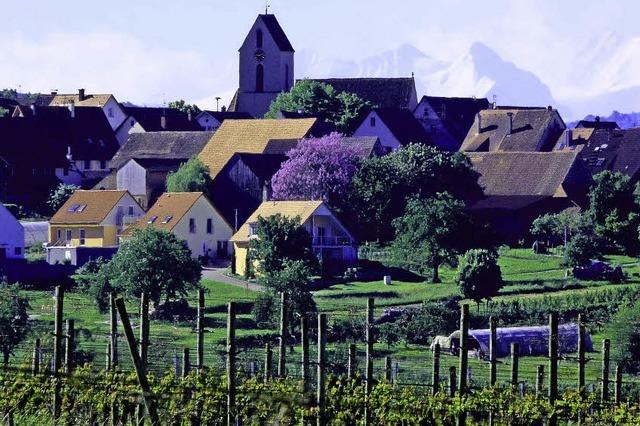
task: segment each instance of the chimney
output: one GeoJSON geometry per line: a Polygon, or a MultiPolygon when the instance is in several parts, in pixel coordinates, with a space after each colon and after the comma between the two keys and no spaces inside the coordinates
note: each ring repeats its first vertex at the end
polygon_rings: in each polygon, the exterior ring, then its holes
{"type": "Polygon", "coordinates": [[[550,105],[548,105],[547,110],[549,111],[553,111],[553,107],[550,105]]]}
{"type": "Polygon", "coordinates": [[[160,127],[164,130],[166,130],[167,126],[167,117],[164,115],[162,115],[160,119],[160,127]]]}
{"type": "Polygon", "coordinates": [[[482,121],[480,112],[478,112],[477,115],[477,134],[483,133],[482,132],[482,121]]]}
{"type": "Polygon", "coordinates": [[[79,101],[82,101],[86,99],[85,94],[85,89],[83,88],[79,89],[78,90],[78,97],[79,101]]]}
{"type": "Polygon", "coordinates": [[[507,115],[509,119],[509,124],[508,133],[510,136],[513,132],[513,112],[508,112],[507,115]]]}
{"type": "Polygon", "coordinates": [[[599,123],[601,119],[600,116],[596,116],[595,118],[595,122],[598,123],[599,123]]]}
{"type": "Polygon", "coordinates": [[[52,97],[53,96],[57,95],[57,90],[52,90],[51,93],[52,97]]]}
{"type": "Polygon", "coordinates": [[[265,202],[269,200],[269,191],[267,182],[265,182],[263,186],[262,195],[262,201],[265,202]]]}
{"type": "Polygon", "coordinates": [[[74,102],[72,102],[68,105],[69,113],[70,111],[70,116],[71,118],[75,118],[75,106],[74,102]]]}
{"type": "Polygon", "coordinates": [[[72,147],[68,146],[66,157],[66,159],[70,162],[74,161],[73,160],[73,157],[71,152],[71,148],[72,147]]]}
{"type": "Polygon", "coordinates": [[[190,123],[192,120],[192,113],[193,112],[189,111],[187,113],[187,118],[190,123]]]}
{"type": "Polygon", "coordinates": [[[573,135],[573,130],[571,129],[567,129],[565,133],[566,135],[565,145],[566,147],[570,147],[572,145],[573,135]]]}

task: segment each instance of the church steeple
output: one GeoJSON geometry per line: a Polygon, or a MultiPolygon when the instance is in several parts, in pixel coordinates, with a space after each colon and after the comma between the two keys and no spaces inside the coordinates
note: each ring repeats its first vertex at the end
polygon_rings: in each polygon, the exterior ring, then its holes
{"type": "Polygon", "coordinates": [[[274,15],[266,13],[258,16],[239,50],[239,89],[230,107],[236,111],[247,112],[257,117],[262,117],[278,94],[288,90],[292,87],[294,78],[294,49],[279,23],[274,15]]]}

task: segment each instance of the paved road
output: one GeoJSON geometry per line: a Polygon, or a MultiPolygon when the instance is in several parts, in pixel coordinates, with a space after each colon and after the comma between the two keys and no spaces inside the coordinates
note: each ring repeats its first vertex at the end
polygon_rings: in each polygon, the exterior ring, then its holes
{"type": "Polygon", "coordinates": [[[260,285],[235,278],[227,276],[223,273],[228,269],[224,267],[212,267],[210,268],[203,268],[202,273],[202,278],[208,279],[248,289],[254,291],[262,291],[265,289],[260,285]]]}

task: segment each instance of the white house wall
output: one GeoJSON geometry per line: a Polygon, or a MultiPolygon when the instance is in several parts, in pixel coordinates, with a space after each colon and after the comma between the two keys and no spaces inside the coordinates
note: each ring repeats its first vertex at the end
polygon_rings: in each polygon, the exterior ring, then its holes
{"type": "Polygon", "coordinates": [[[383,146],[395,151],[401,144],[390,130],[383,122],[375,111],[372,111],[365,119],[354,133],[353,137],[370,136],[377,136],[383,146]],[[371,126],[371,117],[375,117],[375,126],[371,126]]]}
{"type": "Polygon", "coordinates": [[[20,259],[24,257],[24,228],[16,218],[0,203],[0,250],[4,251],[6,258],[13,259],[20,259]],[[19,253],[16,253],[16,249],[18,249],[19,253]]]}

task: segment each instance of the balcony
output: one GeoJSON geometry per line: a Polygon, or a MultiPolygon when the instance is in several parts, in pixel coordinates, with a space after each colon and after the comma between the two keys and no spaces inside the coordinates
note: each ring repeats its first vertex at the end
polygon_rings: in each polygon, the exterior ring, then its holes
{"type": "Polygon", "coordinates": [[[349,246],[353,244],[353,241],[349,237],[345,236],[314,236],[312,239],[312,245],[315,247],[323,246],[321,247],[349,246]]]}

